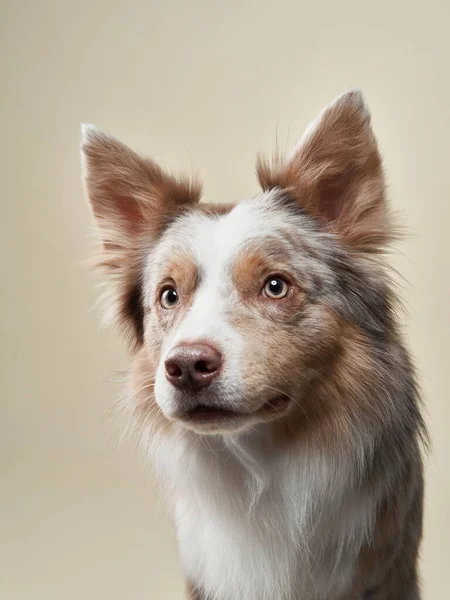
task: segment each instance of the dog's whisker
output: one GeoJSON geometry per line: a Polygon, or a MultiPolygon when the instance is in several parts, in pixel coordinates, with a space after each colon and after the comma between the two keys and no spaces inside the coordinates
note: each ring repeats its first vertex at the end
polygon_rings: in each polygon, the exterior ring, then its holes
{"type": "Polygon", "coordinates": [[[297,400],[292,396],[281,390],[274,387],[273,386],[265,385],[264,389],[269,389],[271,390],[279,393],[286,396],[288,398],[301,410],[307,419],[308,421],[309,419],[308,415],[305,410],[301,405],[299,401],[297,400]]]}

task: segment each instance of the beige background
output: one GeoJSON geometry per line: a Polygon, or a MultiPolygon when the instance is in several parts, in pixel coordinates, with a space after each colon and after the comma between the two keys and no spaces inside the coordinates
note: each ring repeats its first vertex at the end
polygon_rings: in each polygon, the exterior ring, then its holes
{"type": "Polygon", "coordinates": [[[383,0],[370,3],[349,0],[317,2],[279,0],[214,2],[85,0],[81,1],[2,0],[0,20],[1,101],[1,361],[0,598],[7,600],[181,599],[183,586],[172,531],[146,465],[128,441],[119,446],[119,435],[107,407],[119,388],[110,378],[126,365],[123,348],[113,332],[100,332],[94,306],[96,277],[79,268],[89,254],[90,218],[82,195],[79,173],[79,121],[93,122],[175,169],[196,165],[206,176],[206,198],[211,201],[231,201],[257,192],[253,171],[256,150],[291,144],[320,108],[348,86],[361,86],[367,95],[386,164],[392,200],[412,234],[393,261],[406,280],[402,284],[409,340],[418,362],[435,447],[428,466],[426,535],[423,550],[424,599],[438,600],[449,597],[448,572],[450,561],[449,375],[449,333],[450,101],[448,13],[445,3],[383,0]]]}

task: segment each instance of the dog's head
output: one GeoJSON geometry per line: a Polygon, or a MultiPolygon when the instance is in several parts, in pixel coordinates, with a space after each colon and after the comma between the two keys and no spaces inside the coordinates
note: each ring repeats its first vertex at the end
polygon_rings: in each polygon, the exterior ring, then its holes
{"type": "Polygon", "coordinates": [[[256,169],[263,192],[255,198],[227,206],[199,204],[200,187],[195,183],[172,177],[154,163],[92,127],[85,127],[82,148],[86,187],[102,240],[102,264],[111,277],[111,311],[129,333],[141,373],[145,371],[146,401],[160,408],[165,418],[202,433],[232,431],[263,422],[276,421],[298,411],[310,419],[317,407],[312,405],[306,391],[314,379],[326,377],[345,343],[359,344],[359,338],[383,335],[387,327],[388,311],[384,278],[374,269],[370,257],[386,243],[388,235],[382,168],[367,109],[359,92],[351,91],[336,99],[307,130],[289,158],[270,164],[260,160],[256,169]]]}

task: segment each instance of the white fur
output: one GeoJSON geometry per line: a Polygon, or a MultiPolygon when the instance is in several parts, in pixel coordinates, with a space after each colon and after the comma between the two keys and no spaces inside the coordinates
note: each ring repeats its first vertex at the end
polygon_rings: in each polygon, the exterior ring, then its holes
{"type": "Polygon", "coordinates": [[[82,142],[87,142],[89,139],[92,133],[96,133],[97,132],[101,133],[101,131],[96,125],[89,123],[81,123],[82,142]]]}
{"type": "Polygon", "coordinates": [[[188,579],[197,583],[215,600],[292,600],[313,598],[317,600],[338,600],[347,593],[356,566],[355,557],[371,527],[371,500],[352,493],[352,463],[341,456],[339,461],[307,447],[297,447],[293,453],[282,452],[266,437],[263,426],[257,430],[233,436],[203,438],[180,430],[180,435],[169,439],[153,439],[151,449],[159,471],[170,489],[169,497],[176,499],[173,507],[182,561],[188,579]]]}

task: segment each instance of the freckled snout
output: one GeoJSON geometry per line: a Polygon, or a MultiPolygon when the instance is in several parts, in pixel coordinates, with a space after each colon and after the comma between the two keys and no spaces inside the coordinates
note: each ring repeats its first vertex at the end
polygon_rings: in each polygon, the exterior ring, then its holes
{"type": "Polygon", "coordinates": [[[215,348],[207,344],[182,344],[172,349],[169,353],[165,361],[165,372],[167,380],[178,389],[186,391],[192,391],[196,392],[203,388],[207,387],[217,376],[220,370],[222,363],[222,357],[219,351],[215,348]]]}

